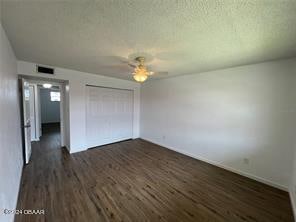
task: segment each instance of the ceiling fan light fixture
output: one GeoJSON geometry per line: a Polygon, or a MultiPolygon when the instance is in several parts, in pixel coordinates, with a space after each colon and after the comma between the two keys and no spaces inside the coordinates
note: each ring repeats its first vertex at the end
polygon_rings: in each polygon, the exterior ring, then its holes
{"type": "Polygon", "coordinates": [[[139,64],[135,65],[131,64],[130,66],[135,67],[134,69],[133,76],[134,80],[141,83],[145,81],[148,77],[149,76],[153,76],[151,75],[158,74],[154,72],[149,70],[149,72],[145,64],[145,58],[141,56],[140,57],[136,57],[134,60],[139,64]]]}
{"type": "Polygon", "coordinates": [[[138,82],[144,82],[148,77],[149,72],[147,70],[145,66],[142,63],[136,67],[133,74],[133,78],[138,82]]]}
{"type": "Polygon", "coordinates": [[[138,82],[144,82],[147,78],[148,76],[144,74],[140,74],[136,73],[133,75],[134,80],[136,80],[138,82]]]}

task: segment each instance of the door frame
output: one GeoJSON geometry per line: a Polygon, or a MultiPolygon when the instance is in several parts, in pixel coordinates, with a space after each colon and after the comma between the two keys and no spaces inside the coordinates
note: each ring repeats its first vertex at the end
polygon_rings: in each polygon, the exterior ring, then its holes
{"type": "Polygon", "coordinates": [[[35,100],[37,104],[36,104],[35,108],[36,107],[38,111],[35,113],[39,116],[36,116],[39,128],[39,132],[38,134],[40,138],[42,136],[42,132],[41,127],[42,126],[41,121],[41,108],[40,91],[41,87],[38,85],[41,85],[45,83],[49,83],[59,88],[60,96],[60,125],[61,143],[61,147],[62,147],[66,146],[65,137],[65,131],[66,127],[65,124],[65,120],[64,115],[66,107],[65,106],[66,104],[64,100],[65,100],[65,92],[64,87],[65,89],[65,84],[57,82],[55,82],[51,80],[47,81],[41,80],[29,80],[30,85],[31,84],[35,84],[36,86],[37,92],[36,94],[38,95],[36,100],[35,100]]]}
{"type": "MultiPolygon", "coordinates": [[[[20,117],[21,125],[22,144],[23,146],[23,159],[24,165],[28,164],[29,162],[32,151],[31,144],[31,129],[28,131],[26,131],[26,129],[30,128],[30,126],[28,127],[26,126],[32,124],[29,122],[28,124],[26,121],[26,115],[28,112],[26,112],[24,108],[25,106],[26,96],[28,96],[24,94],[24,89],[25,83],[28,87],[28,91],[29,89],[29,85],[28,81],[24,78],[19,78],[18,85],[19,83],[19,93],[20,111],[21,119],[20,117]],[[26,143],[29,142],[29,149],[30,155],[27,155],[28,150],[27,149],[28,147],[26,143]],[[28,139],[28,132],[30,134],[28,139]]],[[[30,112],[30,106],[29,108],[29,113],[30,112]]]]}
{"type": "MultiPolygon", "coordinates": [[[[39,119],[38,117],[40,109],[38,107],[38,98],[39,98],[37,86],[38,85],[29,83],[30,90],[32,87],[33,96],[30,95],[30,99],[31,99],[32,97],[33,99],[34,120],[34,123],[31,119],[31,129],[34,129],[34,136],[33,139],[31,134],[31,141],[39,141],[40,136],[39,127],[39,119]],[[32,124],[33,123],[35,124],[32,124]],[[32,128],[33,127],[35,128],[32,128]]],[[[31,103],[32,101],[30,100],[30,102],[31,103]]],[[[31,107],[31,104],[30,105],[31,107]]]]}
{"type": "MultiPolygon", "coordinates": [[[[65,101],[69,99],[66,95],[66,90],[67,84],[66,82],[57,80],[49,79],[45,78],[39,79],[27,77],[28,76],[19,75],[19,89],[21,113],[21,124],[23,124],[24,119],[23,100],[22,83],[22,79],[23,79],[29,83],[30,85],[34,85],[35,93],[35,119],[36,125],[35,130],[37,130],[36,135],[37,139],[37,141],[40,136],[42,136],[40,128],[41,124],[41,118],[40,113],[41,115],[40,100],[40,86],[37,85],[41,85],[45,83],[49,83],[53,85],[53,86],[57,86],[59,87],[60,95],[60,123],[61,147],[66,147],[69,151],[69,145],[66,138],[70,136],[66,133],[69,132],[69,122],[67,121],[68,117],[66,116],[68,108],[69,107],[66,107],[68,103],[65,101]]],[[[25,158],[26,152],[24,144],[24,130],[22,130],[23,144],[23,154],[25,158]]],[[[24,161],[25,163],[25,159],[24,157],[24,161]]]]}

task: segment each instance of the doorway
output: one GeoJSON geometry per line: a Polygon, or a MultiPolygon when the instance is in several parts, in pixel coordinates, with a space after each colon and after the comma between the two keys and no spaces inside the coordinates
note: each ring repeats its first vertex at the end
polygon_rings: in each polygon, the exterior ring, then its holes
{"type": "Polygon", "coordinates": [[[31,154],[34,155],[34,147],[39,147],[35,154],[39,152],[43,152],[42,141],[46,140],[55,143],[55,148],[58,147],[60,148],[65,147],[69,148],[67,141],[68,136],[66,132],[68,128],[67,119],[67,111],[68,107],[66,107],[68,96],[65,95],[65,91],[67,84],[44,79],[40,80],[32,79],[26,79],[22,78],[21,84],[22,84],[21,90],[22,98],[22,117],[23,133],[24,155],[25,163],[28,164],[31,158],[31,154]]]}
{"type": "Polygon", "coordinates": [[[38,90],[40,101],[40,115],[39,115],[41,126],[39,126],[40,134],[43,135],[50,133],[53,133],[60,134],[60,118],[61,120],[60,113],[60,90],[58,86],[53,86],[49,88],[44,88],[44,86],[40,85],[38,85],[38,90]]]}

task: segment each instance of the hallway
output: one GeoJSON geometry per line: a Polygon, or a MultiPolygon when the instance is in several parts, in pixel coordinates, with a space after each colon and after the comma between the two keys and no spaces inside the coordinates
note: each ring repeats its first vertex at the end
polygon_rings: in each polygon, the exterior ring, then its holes
{"type": "Polygon", "coordinates": [[[32,142],[32,155],[31,160],[35,160],[39,158],[43,158],[47,157],[53,153],[58,153],[62,152],[61,143],[60,124],[58,123],[51,123],[49,124],[43,124],[42,127],[42,137],[41,137],[39,142],[32,142]]]}

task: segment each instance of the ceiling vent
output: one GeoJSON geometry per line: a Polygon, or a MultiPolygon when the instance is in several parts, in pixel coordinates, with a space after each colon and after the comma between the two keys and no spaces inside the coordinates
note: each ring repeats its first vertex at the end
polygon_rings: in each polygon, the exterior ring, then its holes
{"type": "Polygon", "coordinates": [[[37,65],[36,67],[37,73],[47,74],[52,75],[54,75],[55,70],[53,69],[55,68],[48,67],[37,65]]]}

